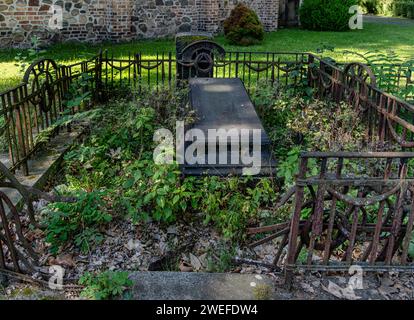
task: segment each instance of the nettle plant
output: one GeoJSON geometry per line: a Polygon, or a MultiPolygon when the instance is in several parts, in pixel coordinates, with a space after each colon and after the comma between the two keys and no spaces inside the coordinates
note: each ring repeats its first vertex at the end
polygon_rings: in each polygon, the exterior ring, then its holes
{"type": "Polygon", "coordinates": [[[64,113],[69,114],[73,108],[77,108],[84,109],[88,106],[92,98],[92,94],[91,87],[93,78],[90,74],[86,73],[82,73],[80,76],[71,83],[68,90],[65,95],[65,99],[64,103],[65,109],[64,113]]]}
{"type": "Polygon", "coordinates": [[[64,246],[72,241],[84,253],[90,251],[92,245],[99,243],[104,239],[100,229],[112,220],[112,215],[108,213],[106,206],[105,198],[106,194],[102,192],[95,191],[93,192],[80,192],[75,195],[77,200],[73,203],[61,202],[50,203],[43,212],[45,216],[44,224],[46,227],[46,242],[51,244],[50,250],[52,254],[57,254],[64,246]]]}

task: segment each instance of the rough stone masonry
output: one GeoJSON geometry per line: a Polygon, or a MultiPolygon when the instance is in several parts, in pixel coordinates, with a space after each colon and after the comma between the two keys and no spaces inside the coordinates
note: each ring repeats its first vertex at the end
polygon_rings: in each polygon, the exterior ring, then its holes
{"type": "Polygon", "coordinates": [[[222,30],[223,21],[238,2],[244,2],[257,12],[267,31],[277,30],[278,20],[279,0],[0,0],[0,47],[27,47],[30,43],[32,37],[36,36],[44,43],[49,43],[72,40],[88,42],[113,41],[124,41],[136,39],[153,38],[173,36],[178,32],[193,31],[204,31],[217,33],[222,30]]]}

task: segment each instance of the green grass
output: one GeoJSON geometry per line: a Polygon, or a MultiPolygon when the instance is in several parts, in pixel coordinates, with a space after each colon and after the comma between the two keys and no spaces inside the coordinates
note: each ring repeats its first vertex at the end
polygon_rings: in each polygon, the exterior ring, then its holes
{"type": "MultiPolygon", "coordinates": [[[[335,59],[342,62],[357,60],[356,56],[344,55],[340,51],[350,50],[362,53],[373,50],[384,52],[394,50],[402,59],[414,58],[414,25],[405,26],[371,23],[366,23],[363,30],[357,30],[346,32],[316,32],[297,29],[286,29],[266,34],[265,40],[262,44],[249,47],[241,47],[229,45],[223,36],[216,37],[216,41],[224,46],[226,50],[269,51],[284,52],[288,51],[307,52],[314,52],[324,44],[333,46],[337,52],[328,54],[335,59]]],[[[149,55],[158,52],[174,52],[175,48],[173,39],[150,41],[139,41],[117,44],[106,43],[95,45],[76,43],[65,43],[52,46],[47,49],[46,56],[54,59],[58,62],[66,64],[83,60],[96,54],[101,48],[113,51],[116,57],[124,57],[131,53],[141,52],[149,55]]],[[[18,67],[16,67],[14,58],[18,50],[10,49],[0,51],[0,91],[4,90],[18,84],[21,78],[18,67]]]]}

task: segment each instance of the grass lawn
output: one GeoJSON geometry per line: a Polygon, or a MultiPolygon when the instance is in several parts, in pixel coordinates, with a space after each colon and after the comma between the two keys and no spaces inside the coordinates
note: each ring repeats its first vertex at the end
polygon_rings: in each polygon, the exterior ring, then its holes
{"type": "MultiPolygon", "coordinates": [[[[414,25],[398,25],[374,23],[365,23],[363,30],[357,30],[346,32],[315,32],[298,29],[286,29],[267,34],[264,42],[260,45],[252,46],[247,48],[229,45],[223,36],[217,36],[216,41],[221,44],[228,50],[268,51],[281,52],[287,51],[314,52],[325,44],[335,47],[336,52],[328,54],[341,62],[357,60],[356,56],[344,55],[340,51],[349,50],[363,53],[373,50],[384,52],[394,50],[401,59],[414,58],[414,25]]],[[[150,54],[157,52],[175,52],[174,39],[165,40],[145,41],[137,41],[120,44],[105,43],[97,45],[74,43],[65,43],[52,46],[47,49],[46,56],[54,59],[60,63],[72,63],[92,56],[98,52],[100,48],[109,49],[118,57],[139,52],[150,54]]],[[[15,66],[14,58],[18,50],[11,49],[0,51],[0,92],[17,84],[22,80],[19,68],[15,66]]]]}

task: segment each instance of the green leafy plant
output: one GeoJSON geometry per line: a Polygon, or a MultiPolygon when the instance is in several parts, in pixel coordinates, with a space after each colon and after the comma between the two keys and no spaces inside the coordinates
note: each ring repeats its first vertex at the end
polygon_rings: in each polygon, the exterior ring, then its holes
{"type": "Polygon", "coordinates": [[[51,244],[51,249],[52,254],[58,253],[59,249],[73,240],[76,246],[80,248],[83,253],[90,251],[91,245],[99,243],[104,238],[98,229],[112,220],[112,216],[107,211],[105,207],[106,205],[104,198],[105,194],[101,192],[95,191],[93,192],[80,192],[76,195],[77,201],[72,203],[64,202],[57,202],[49,204],[44,212],[45,218],[44,223],[46,227],[46,242],[51,244]]]}
{"type": "Polygon", "coordinates": [[[231,11],[230,17],[225,20],[224,25],[224,32],[227,39],[233,44],[245,46],[256,44],[260,42],[264,39],[264,29],[262,24],[259,18],[255,12],[244,4],[240,3],[231,11]]]}
{"type": "Polygon", "coordinates": [[[14,58],[16,68],[17,66],[22,74],[23,73],[24,73],[29,66],[31,64],[42,57],[45,53],[46,51],[40,49],[40,39],[36,36],[32,36],[30,40],[30,48],[25,50],[19,51],[14,58]]]}
{"type": "Polygon", "coordinates": [[[377,51],[369,51],[363,54],[348,50],[343,53],[354,55],[362,58],[367,65],[371,68],[377,79],[377,86],[387,92],[404,99],[414,99],[414,84],[411,79],[414,72],[414,59],[401,59],[394,51],[390,50],[384,53],[377,51]],[[402,81],[405,77],[408,81],[402,81]]]}
{"type": "Polygon", "coordinates": [[[197,187],[201,189],[199,205],[199,210],[205,213],[205,223],[213,222],[216,227],[221,231],[224,236],[228,239],[238,240],[243,239],[247,225],[259,217],[260,208],[270,204],[275,198],[275,187],[271,179],[261,179],[260,182],[252,184],[249,178],[237,178],[221,179],[217,177],[206,177],[203,181],[203,185],[197,187]]]}
{"type": "Polygon", "coordinates": [[[79,279],[79,284],[85,286],[81,293],[81,297],[89,299],[102,300],[107,300],[116,298],[122,295],[129,289],[132,287],[133,283],[129,278],[128,272],[105,271],[105,272],[94,274],[87,272],[79,279]]]}
{"type": "Polygon", "coordinates": [[[160,222],[171,223],[177,219],[177,215],[184,212],[188,209],[188,204],[195,201],[193,194],[194,188],[193,184],[189,183],[190,179],[181,184],[180,177],[181,174],[176,165],[157,165],[151,160],[141,160],[133,163],[125,169],[126,175],[126,179],[121,179],[122,187],[122,197],[119,198],[119,204],[125,208],[134,221],[153,219],[160,222]]]}
{"type": "Polygon", "coordinates": [[[80,76],[71,83],[67,92],[65,98],[64,104],[66,108],[65,112],[70,113],[73,108],[85,108],[92,99],[92,94],[91,87],[93,78],[90,74],[86,73],[82,73],[80,76]]]}
{"type": "Polygon", "coordinates": [[[344,31],[349,30],[349,21],[352,16],[349,12],[350,7],[357,4],[358,0],[304,0],[300,8],[301,25],[306,29],[321,31],[344,31]]]}

